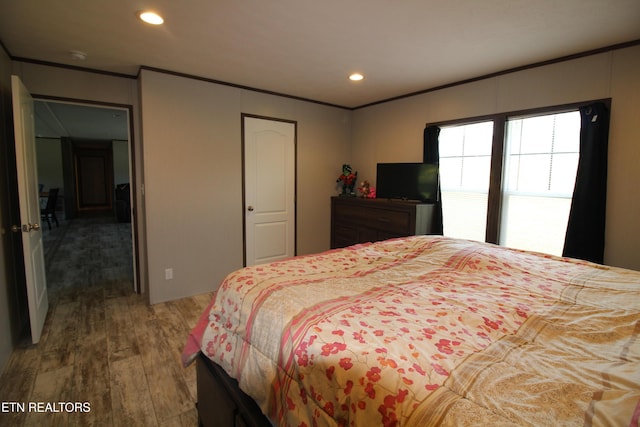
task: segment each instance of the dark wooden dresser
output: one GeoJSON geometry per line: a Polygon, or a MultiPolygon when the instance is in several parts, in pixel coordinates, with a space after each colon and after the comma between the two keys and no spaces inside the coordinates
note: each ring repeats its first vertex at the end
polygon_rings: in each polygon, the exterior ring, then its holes
{"type": "Polygon", "coordinates": [[[409,201],[381,199],[369,199],[353,197],[331,197],[331,249],[344,247],[359,243],[378,241],[396,237],[402,237],[420,234],[429,234],[432,227],[433,205],[409,201]]]}

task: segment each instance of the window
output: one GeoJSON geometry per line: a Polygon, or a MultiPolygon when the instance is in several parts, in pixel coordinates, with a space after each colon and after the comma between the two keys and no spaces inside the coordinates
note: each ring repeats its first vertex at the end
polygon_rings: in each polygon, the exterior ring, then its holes
{"type": "Polygon", "coordinates": [[[578,111],[518,119],[508,119],[506,127],[505,163],[503,176],[502,213],[500,232],[500,244],[505,246],[538,251],[558,255],[562,253],[578,163],[579,151],[580,116],[578,111]]]}
{"type": "Polygon", "coordinates": [[[491,156],[493,128],[493,121],[487,121],[479,123],[456,126],[442,127],[439,136],[439,142],[441,193],[443,212],[443,230],[445,235],[453,237],[484,241],[485,237],[491,156]]]}
{"type": "Polygon", "coordinates": [[[579,156],[580,116],[576,105],[538,112],[496,115],[480,121],[461,123],[440,124],[439,150],[444,236],[499,243],[506,246],[561,255],[563,248],[579,156]]]}

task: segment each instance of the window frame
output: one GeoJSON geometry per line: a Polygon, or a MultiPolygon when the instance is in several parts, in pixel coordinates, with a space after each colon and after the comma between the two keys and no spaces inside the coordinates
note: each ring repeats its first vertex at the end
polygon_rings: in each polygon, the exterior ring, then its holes
{"type": "Polygon", "coordinates": [[[493,121],[494,125],[492,143],[486,224],[485,241],[489,243],[500,244],[500,229],[503,189],[503,176],[505,163],[504,154],[506,139],[506,124],[509,119],[517,119],[549,114],[557,114],[577,110],[581,107],[597,102],[602,102],[611,110],[611,98],[596,100],[590,100],[573,103],[506,112],[438,122],[429,123],[425,126],[436,126],[440,127],[469,124],[485,121],[493,121]]]}

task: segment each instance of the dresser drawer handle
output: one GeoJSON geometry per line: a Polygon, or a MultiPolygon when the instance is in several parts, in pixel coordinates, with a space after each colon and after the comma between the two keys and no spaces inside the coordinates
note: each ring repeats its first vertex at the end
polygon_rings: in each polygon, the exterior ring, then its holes
{"type": "Polygon", "coordinates": [[[379,222],[388,223],[390,222],[390,219],[385,217],[379,217],[378,220],[379,222]]]}

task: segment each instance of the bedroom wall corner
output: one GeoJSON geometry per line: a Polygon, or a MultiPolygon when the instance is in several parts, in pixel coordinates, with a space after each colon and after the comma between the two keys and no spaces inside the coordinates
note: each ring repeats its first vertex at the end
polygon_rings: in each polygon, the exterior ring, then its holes
{"type": "Polygon", "coordinates": [[[331,211],[330,198],[337,195],[340,190],[336,181],[341,172],[342,163],[352,163],[351,130],[352,111],[312,103],[297,101],[296,114],[298,122],[297,225],[297,254],[302,255],[315,253],[327,250],[330,246],[330,225],[331,211]]]}
{"type": "Polygon", "coordinates": [[[640,180],[640,144],[640,129],[637,125],[640,106],[640,45],[625,48],[515,72],[356,110],[353,119],[353,162],[370,174],[375,174],[375,163],[386,161],[422,161],[422,132],[426,123],[475,117],[500,112],[516,111],[605,98],[612,98],[611,124],[609,144],[609,159],[605,264],[640,270],[640,223],[637,219],[640,214],[640,194],[635,187],[640,180]],[[389,146],[391,140],[395,141],[392,151],[389,146]]]}

